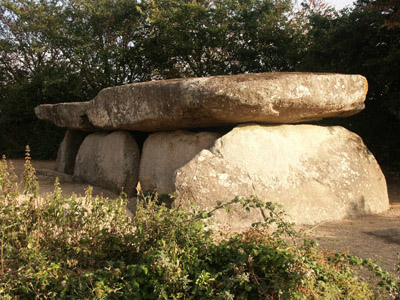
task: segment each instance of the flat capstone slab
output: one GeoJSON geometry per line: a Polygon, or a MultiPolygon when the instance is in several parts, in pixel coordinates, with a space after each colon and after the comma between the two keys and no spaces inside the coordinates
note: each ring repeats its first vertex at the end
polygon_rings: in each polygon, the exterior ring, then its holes
{"type": "Polygon", "coordinates": [[[137,83],[103,89],[92,101],[80,103],[43,104],[35,108],[35,112],[39,119],[51,121],[58,126],[81,130],[93,130],[97,129],[110,130],[126,130],[150,132],[190,128],[215,127],[253,122],[264,123],[294,123],[310,121],[331,117],[344,117],[354,115],[363,109],[368,86],[366,79],[360,75],[309,73],[260,73],[223,76],[165,80],[137,83]]]}

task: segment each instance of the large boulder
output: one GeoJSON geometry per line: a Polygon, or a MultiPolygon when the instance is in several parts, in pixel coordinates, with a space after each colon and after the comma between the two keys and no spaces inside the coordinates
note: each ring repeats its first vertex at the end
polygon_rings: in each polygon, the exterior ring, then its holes
{"type": "Polygon", "coordinates": [[[210,77],[164,80],[132,84],[104,89],[90,102],[82,104],[82,109],[76,116],[74,104],[41,105],[34,110],[40,119],[49,120],[59,126],[85,130],[89,130],[93,127],[109,130],[118,129],[149,132],[201,127],[213,127],[252,122],[271,123],[296,123],[330,117],[343,117],[355,114],[364,108],[364,102],[367,90],[367,80],[359,75],[302,73],[260,73],[210,77]]]}
{"type": "Polygon", "coordinates": [[[116,131],[111,133],[94,133],[87,136],[80,147],[76,159],[74,174],[74,179],[86,182],[96,186],[107,188],[120,193],[122,189],[129,195],[133,194],[138,181],[140,154],[138,146],[135,140],[129,132],[116,131]]]}
{"type": "Polygon", "coordinates": [[[160,132],[149,135],[144,144],[141,157],[139,179],[142,190],[146,190],[155,191],[160,194],[168,194],[175,192],[174,180],[174,172],[188,162],[202,150],[210,148],[214,144],[215,140],[221,136],[219,133],[207,132],[195,133],[181,130],[172,132],[160,132]]]}
{"type": "Polygon", "coordinates": [[[87,133],[85,132],[68,129],[65,135],[63,140],[60,145],[58,150],[55,168],[56,168],[56,171],[67,174],[72,175],[74,171],[76,157],[81,144],[87,135],[87,133]]]}
{"type": "MultiPolygon", "coordinates": [[[[311,125],[279,125],[273,126],[241,125],[217,140],[211,150],[204,150],[176,172],[174,181],[177,193],[176,206],[188,207],[192,204],[202,209],[208,210],[216,206],[217,201],[230,201],[236,196],[249,197],[254,194],[264,201],[269,201],[283,204],[284,208],[293,221],[299,224],[311,224],[324,221],[337,220],[347,217],[378,213],[388,209],[389,205],[385,179],[375,159],[357,135],[341,127],[326,127],[311,125]]],[[[249,226],[252,222],[261,221],[260,210],[254,210],[249,213],[239,208],[229,214],[222,210],[216,212],[215,220],[223,224],[228,224],[239,230],[249,226]]]]}

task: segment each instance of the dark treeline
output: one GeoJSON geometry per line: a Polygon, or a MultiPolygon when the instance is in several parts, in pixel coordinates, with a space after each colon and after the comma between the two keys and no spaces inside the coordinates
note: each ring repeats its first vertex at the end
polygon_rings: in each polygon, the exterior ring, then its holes
{"type": "Polygon", "coordinates": [[[355,73],[367,76],[370,86],[365,112],[351,118],[330,121],[347,127],[360,134],[382,164],[399,168],[400,125],[400,17],[398,0],[358,0],[353,8],[337,12],[318,0],[309,0],[293,7],[291,0],[71,0],[0,0],[0,152],[12,157],[22,156],[25,144],[30,144],[33,155],[39,158],[52,158],[64,131],[35,118],[33,108],[39,104],[89,100],[105,87],[135,82],[168,78],[276,71],[306,71],[355,73]]]}

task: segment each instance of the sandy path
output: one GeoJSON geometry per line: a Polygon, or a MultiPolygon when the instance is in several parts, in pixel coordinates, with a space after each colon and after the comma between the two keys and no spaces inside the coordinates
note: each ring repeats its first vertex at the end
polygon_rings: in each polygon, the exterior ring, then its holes
{"type": "MultiPolygon", "coordinates": [[[[33,167],[37,170],[37,175],[39,182],[40,194],[44,195],[45,194],[52,193],[54,189],[55,176],[42,175],[44,170],[55,170],[55,161],[45,160],[41,161],[33,160],[32,163],[33,167]]],[[[61,188],[64,194],[69,195],[73,193],[80,195],[84,195],[85,191],[89,184],[68,181],[64,181],[61,177],[60,182],[61,188]]],[[[93,195],[101,195],[112,198],[117,196],[116,194],[108,190],[98,187],[93,187],[93,195]]],[[[17,175],[21,177],[24,167],[24,159],[16,159],[12,160],[17,175]]]]}
{"type": "Polygon", "coordinates": [[[317,239],[321,247],[328,249],[348,252],[364,258],[371,258],[379,262],[383,268],[388,271],[395,272],[399,261],[398,254],[400,251],[400,180],[391,178],[388,182],[388,190],[390,202],[390,209],[382,214],[325,223],[318,225],[311,230],[309,235],[317,239]]]}

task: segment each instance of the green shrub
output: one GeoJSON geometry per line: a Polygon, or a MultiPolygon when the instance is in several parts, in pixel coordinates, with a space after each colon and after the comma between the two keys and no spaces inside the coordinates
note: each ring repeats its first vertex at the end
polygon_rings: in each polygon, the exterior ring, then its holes
{"type": "MultiPolygon", "coordinates": [[[[363,260],[343,255],[331,255],[317,250],[313,241],[304,238],[282,220],[283,212],[272,203],[264,203],[255,198],[247,199],[235,199],[231,203],[241,203],[247,210],[256,207],[263,209],[266,221],[241,234],[224,234],[220,236],[207,225],[206,218],[214,212],[186,212],[176,209],[170,209],[149,199],[143,199],[139,202],[136,215],[132,218],[127,217],[125,210],[127,200],[123,195],[116,200],[93,196],[89,187],[84,197],[63,196],[57,179],[53,195],[46,197],[38,197],[38,184],[28,153],[24,175],[24,195],[19,195],[17,180],[11,164],[3,158],[0,168],[0,299],[375,299],[384,297],[382,289],[372,289],[366,282],[360,282],[351,270],[349,263],[363,264],[363,260]]],[[[388,274],[381,272],[383,287],[389,289],[385,295],[395,295],[397,291],[395,283],[388,274]]],[[[217,203],[216,209],[230,208],[229,204],[217,203]]]]}

